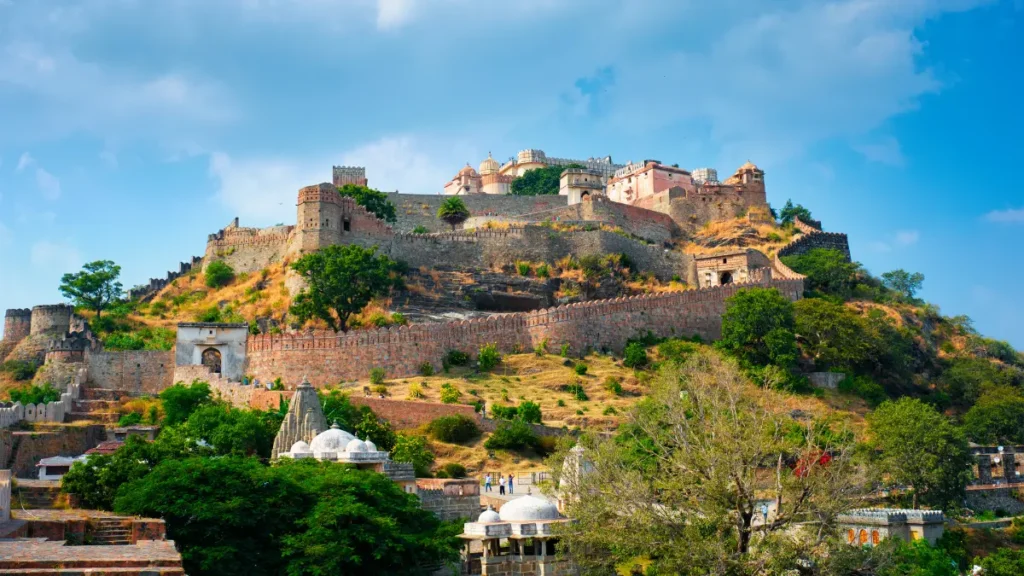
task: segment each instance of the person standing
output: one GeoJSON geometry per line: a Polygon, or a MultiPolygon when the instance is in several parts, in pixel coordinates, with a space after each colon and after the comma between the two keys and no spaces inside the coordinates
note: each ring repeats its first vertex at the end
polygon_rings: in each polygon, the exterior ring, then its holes
{"type": "Polygon", "coordinates": [[[508,484],[508,493],[511,494],[513,493],[514,489],[513,490],[514,484],[513,485],[514,473],[510,473],[507,480],[508,484]]]}
{"type": "Polygon", "coordinates": [[[505,495],[505,479],[502,473],[499,476],[499,495],[505,495]]]}
{"type": "Polygon", "coordinates": [[[485,477],[485,492],[490,492],[492,487],[492,477],[490,473],[488,473],[485,477]]]}

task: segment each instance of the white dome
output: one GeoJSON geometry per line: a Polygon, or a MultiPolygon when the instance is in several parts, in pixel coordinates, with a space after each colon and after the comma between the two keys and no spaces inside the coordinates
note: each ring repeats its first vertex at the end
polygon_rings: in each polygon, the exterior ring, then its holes
{"type": "Polygon", "coordinates": [[[509,501],[503,505],[499,515],[502,522],[525,522],[541,520],[555,520],[560,518],[556,505],[546,500],[529,495],[509,501]]]}
{"type": "Polygon", "coordinates": [[[482,523],[493,523],[500,522],[501,518],[499,514],[491,506],[487,506],[489,507],[483,512],[479,515],[477,522],[482,523]]]}
{"type": "Polygon", "coordinates": [[[342,430],[335,423],[331,428],[317,435],[310,444],[311,451],[315,453],[332,453],[342,452],[347,444],[353,440],[356,440],[354,436],[342,430]]]}
{"type": "Polygon", "coordinates": [[[345,451],[350,453],[357,452],[367,452],[367,448],[366,444],[362,441],[357,439],[352,439],[346,446],[345,451]]]}
{"type": "Polygon", "coordinates": [[[292,445],[289,452],[294,453],[310,453],[311,451],[310,446],[305,441],[299,440],[292,445]]]}
{"type": "Polygon", "coordinates": [[[364,443],[366,447],[367,451],[374,452],[378,451],[378,449],[374,443],[371,440],[367,439],[364,443]]]}

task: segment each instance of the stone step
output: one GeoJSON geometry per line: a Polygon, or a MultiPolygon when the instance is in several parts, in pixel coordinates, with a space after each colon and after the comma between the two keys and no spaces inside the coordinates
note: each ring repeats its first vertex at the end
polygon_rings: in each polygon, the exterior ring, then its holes
{"type": "Polygon", "coordinates": [[[74,411],[79,412],[91,412],[93,411],[108,412],[117,407],[120,401],[114,400],[85,399],[83,400],[76,400],[74,403],[74,411]]]}
{"type": "Polygon", "coordinates": [[[120,415],[115,412],[70,412],[68,415],[68,422],[77,422],[82,421],[115,424],[119,421],[120,415]]]}
{"type": "Polygon", "coordinates": [[[119,400],[121,397],[130,396],[129,394],[121,390],[98,388],[90,387],[86,386],[86,387],[81,388],[81,395],[82,399],[91,400],[119,400]]]}

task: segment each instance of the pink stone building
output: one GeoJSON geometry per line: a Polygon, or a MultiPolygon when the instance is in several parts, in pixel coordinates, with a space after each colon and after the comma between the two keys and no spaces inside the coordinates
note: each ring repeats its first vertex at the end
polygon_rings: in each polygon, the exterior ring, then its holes
{"type": "Polygon", "coordinates": [[[664,165],[655,160],[647,160],[641,163],[632,163],[617,171],[614,177],[607,182],[607,194],[610,199],[617,202],[628,204],[634,204],[641,199],[648,198],[675,187],[681,188],[689,194],[695,190],[695,185],[689,171],[675,167],[664,165]]]}

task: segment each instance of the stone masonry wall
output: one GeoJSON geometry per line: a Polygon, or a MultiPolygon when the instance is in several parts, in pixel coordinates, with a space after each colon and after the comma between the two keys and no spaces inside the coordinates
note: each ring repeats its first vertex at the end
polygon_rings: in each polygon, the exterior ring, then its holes
{"type": "Polygon", "coordinates": [[[473,478],[457,479],[430,479],[417,479],[417,492],[424,509],[434,513],[442,521],[461,519],[468,519],[475,520],[481,512],[479,480],[473,478]]]}
{"type": "MultiPolygon", "coordinates": [[[[415,375],[423,362],[431,362],[439,369],[442,356],[452,348],[475,354],[483,344],[493,344],[506,353],[515,349],[530,350],[545,338],[553,348],[567,343],[574,353],[582,352],[587,347],[620,351],[628,339],[648,331],[663,337],[699,335],[707,341],[719,338],[725,299],[746,286],[729,285],[691,291],[588,302],[541,310],[451,323],[424,324],[338,334],[321,332],[276,335],[268,334],[251,337],[247,344],[248,372],[264,382],[280,377],[287,382],[299,382],[305,375],[317,386],[366,377],[371,368],[382,367],[390,378],[415,375]]],[[[781,279],[758,284],[776,288],[793,301],[803,293],[803,279],[781,279]]]]}
{"type": "Polygon", "coordinates": [[[373,397],[360,396],[352,394],[349,399],[353,405],[369,407],[378,416],[386,420],[397,429],[405,429],[416,428],[432,421],[442,416],[461,414],[479,422],[479,417],[472,406],[457,404],[448,404],[399,400],[384,399],[373,397]]]}
{"type": "Polygon", "coordinates": [[[0,430],[0,468],[11,469],[16,477],[27,478],[37,478],[36,465],[41,458],[56,456],[79,456],[105,439],[105,431],[103,425],[86,425],[84,426],[60,426],[46,432],[36,431],[14,432],[7,430],[0,430]]]}
{"type": "MultiPolygon", "coordinates": [[[[5,313],[3,337],[3,341],[15,343],[28,336],[30,332],[31,318],[31,311],[28,309],[8,309],[5,313]]],[[[0,355],[0,361],[4,356],[0,355]]]]}
{"type": "Polygon", "coordinates": [[[794,225],[804,233],[777,251],[779,256],[791,256],[803,254],[815,249],[827,249],[839,251],[846,257],[847,261],[851,260],[847,234],[823,232],[796,219],[794,225]]]}
{"type": "MultiPolygon", "coordinates": [[[[480,194],[460,196],[473,217],[492,215],[505,216],[531,213],[567,207],[567,196],[552,195],[536,196],[492,195],[480,194]]],[[[422,226],[431,232],[441,232],[450,230],[448,225],[436,217],[437,210],[448,197],[443,195],[401,194],[396,192],[387,194],[389,199],[396,207],[397,222],[392,226],[396,231],[411,232],[418,226],[422,226]]]]}
{"type": "Polygon", "coordinates": [[[204,270],[211,263],[218,260],[225,262],[234,269],[236,273],[251,273],[261,270],[271,263],[282,260],[287,252],[292,226],[279,226],[264,229],[229,227],[210,235],[202,262],[204,270]]]}
{"type": "Polygon", "coordinates": [[[90,384],[95,387],[120,390],[135,395],[154,395],[173,384],[173,377],[175,364],[173,351],[105,351],[103,352],[90,352],[87,356],[88,371],[90,384]]]}

